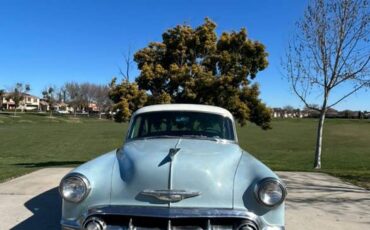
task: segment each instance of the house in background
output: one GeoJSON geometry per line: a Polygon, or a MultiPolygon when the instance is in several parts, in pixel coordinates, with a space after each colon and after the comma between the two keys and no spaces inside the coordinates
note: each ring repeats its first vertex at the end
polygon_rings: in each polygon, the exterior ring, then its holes
{"type": "Polygon", "coordinates": [[[326,113],[326,118],[338,118],[339,116],[339,112],[336,110],[332,108],[328,108],[328,109],[326,113]]]}
{"type": "Polygon", "coordinates": [[[40,105],[39,110],[42,111],[49,111],[50,108],[48,102],[45,101],[45,99],[40,99],[40,105]]]}
{"type": "MultiPolygon", "coordinates": [[[[26,93],[23,93],[23,100],[21,101],[20,102],[18,107],[16,108],[23,111],[25,110],[29,111],[34,110],[39,110],[40,108],[40,98],[37,97],[26,93]]],[[[6,93],[2,96],[1,101],[2,109],[13,110],[15,109],[15,102],[11,99],[7,100],[9,93],[6,93]]]]}
{"type": "Polygon", "coordinates": [[[66,103],[62,101],[60,102],[58,102],[53,105],[53,110],[58,112],[61,113],[73,113],[74,111],[75,110],[66,103]]]}
{"type": "MultiPolygon", "coordinates": [[[[272,114],[271,114],[273,118],[318,118],[320,115],[320,111],[313,109],[306,108],[302,110],[298,109],[275,108],[274,108],[272,110],[272,114]]],[[[366,111],[357,111],[347,110],[339,111],[329,107],[326,113],[326,118],[334,118],[355,119],[369,119],[370,117],[370,113],[366,111]]]]}
{"type": "Polygon", "coordinates": [[[99,112],[99,109],[96,103],[92,102],[88,104],[88,111],[91,112],[99,112]]]}
{"type": "Polygon", "coordinates": [[[272,111],[272,117],[275,118],[301,118],[308,117],[308,113],[306,111],[302,111],[299,109],[291,109],[277,108],[273,108],[272,111]]]}
{"type": "Polygon", "coordinates": [[[342,118],[351,119],[361,118],[365,118],[365,117],[361,111],[344,110],[344,111],[339,112],[338,117],[342,118]]]}
{"type": "Polygon", "coordinates": [[[64,102],[55,102],[51,107],[49,104],[44,98],[40,99],[40,111],[44,111],[45,112],[50,111],[50,109],[51,109],[56,112],[60,113],[64,113],[68,114],[69,113],[73,113],[74,111],[75,110],[66,103],[64,102]]]}

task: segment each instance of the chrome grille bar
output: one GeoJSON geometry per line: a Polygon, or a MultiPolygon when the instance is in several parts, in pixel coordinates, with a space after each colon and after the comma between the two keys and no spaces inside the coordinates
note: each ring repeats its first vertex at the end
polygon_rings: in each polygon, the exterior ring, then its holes
{"type": "Polygon", "coordinates": [[[212,230],[211,221],[209,218],[207,221],[207,230],[212,230]]]}
{"type": "Polygon", "coordinates": [[[253,219],[258,219],[256,215],[245,210],[237,209],[226,209],[204,208],[179,208],[157,207],[126,206],[116,206],[101,206],[89,209],[87,213],[83,216],[87,217],[93,215],[117,215],[137,217],[144,217],[165,218],[169,219],[184,218],[192,218],[196,217],[209,218],[232,218],[253,219]]]}
{"type": "Polygon", "coordinates": [[[130,230],[134,230],[135,229],[133,223],[132,218],[130,218],[129,223],[128,229],[130,230]]]}
{"type": "MultiPolygon", "coordinates": [[[[217,230],[231,230],[236,226],[230,223],[252,223],[252,229],[262,230],[283,230],[285,226],[280,226],[270,225],[266,223],[256,215],[243,209],[213,208],[182,208],[131,206],[110,205],[106,206],[98,206],[90,209],[81,216],[83,216],[82,223],[90,217],[97,216],[107,221],[107,230],[121,230],[125,229],[130,230],[148,230],[152,229],[175,230],[188,229],[217,230]],[[150,220],[154,220],[153,225],[150,220]]],[[[72,229],[80,224],[73,225],[68,222],[62,222],[63,227],[67,227],[72,229]]]]}
{"type": "Polygon", "coordinates": [[[167,230],[172,230],[171,220],[168,220],[168,223],[167,230]]]}

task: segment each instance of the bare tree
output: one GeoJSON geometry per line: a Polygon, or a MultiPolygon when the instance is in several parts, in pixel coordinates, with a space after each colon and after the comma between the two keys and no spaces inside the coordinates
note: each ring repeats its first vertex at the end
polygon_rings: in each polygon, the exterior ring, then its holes
{"type": "Polygon", "coordinates": [[[99,112],[99,119],[101,119],[101,113],[105,111],[111,107],[112,103],[108,95],[109,93],[109,87],[105,85],[96,85],[94,99],[98,108],[99,112]]]}
{"type": "Polygon", "coordinates": [[[62,86],[59,88],[55,88],[56,95],[58,103],[59,102],[66,102],[67,98],[67,91],[65,87],[66,86],[62,86]]]}
{"type": "Polygon", "coordinates": [[[122,68],[119,68],[119,72],[122,76],[125,81],[129,82],[130,78],[130,74],[131,68],[134,62],[132,56],[131,46],[130,48],[129,46],[127,53],[128,54],[124,54],[123,52],[124,62],[124,66],[125,70],[122,70],[122,68]]]}
{"type": "Polygon", "coordinates": [[[75,117],[76,115],[77,109],[82,107],[81,105],[83,102],[80,90],[80,87],[78,83],[74,82],[67,82],[63,87],[65,88],[66,94],[66,102],[68,102],[68,104],[72,106],[75,117]]]}
{"type": "Polygon", "coordinates": [[[303,17],[297,24],[298,29],[297,33],[289,44],[283,64],[285,72],[294,92],[306,106],[308,108],[316,110],[320,113],[317,134],[314,168],[321,169],[321,158],[323,130],[326,112],[330,108],[336,105],[364,87],[370,86],[369,64],[370,58],[369,35],[369,22],[370,18],[368,0],[311,0],[305,12],[303,17]],[[342,89],[351,88],[348,92],[344,93],[338,98],[334,98],[330,97],[335,89],[341,88],[342,89]],[[310,102],[314,97],[315,101],[312,103],[320,103],[319,108],[313,107],[310,102]]]}
{"type": "Polygon", "coordinates": [[[66,100],[69,104],[73,106],[75,112],[79,108],[81,110],[88,107],[93,103],[98,107],[99,112],[103,111],[111,105],[111,102],[108,95],[109,90],[108,86],[91,83],[82,83],[68,82],[70,83],[65,83],[63,87],[62,87],[65,91],[65,96],[66,100]]]}
{"type": "Polygon", "coordinates": [[[90,83],[84,82],[86,83],[81,83],[79,86],[80,91],[79,93],[81,97],[81,105],[84,111],[86,111],[87,107],[88,109],[90,105],[93,101],[94,95],[94,85],[90,83]]]}
{"type": "Polygon", "coordinates": [[[2,108],[3,104],[3,100],[4,90],[2,89],[0,89],[0,111],[2,108]]]}
{"type": "Polygon", "coordinates": [[[48,103],[50,112],[49,115],[50,119],[52,116],[52,114],[56,100],[55,93],[55,86],[54,88],[50,86],[48,87],[46,87],[46,89],[42,91],[42,93],[44,100],[48,103]]]}
{"type": "Polygon", "coordinates": [[[283,109],[289,112],[292,112],[296,109],[292,106],[288,105],[286,106],[284,106],[283,109]]]}

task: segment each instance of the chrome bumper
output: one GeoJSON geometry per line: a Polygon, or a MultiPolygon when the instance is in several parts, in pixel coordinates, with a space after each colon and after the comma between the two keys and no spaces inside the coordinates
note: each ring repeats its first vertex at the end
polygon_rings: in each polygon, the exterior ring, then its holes
{"type": "MultiPolygon", "coordinates": [[[[135,218],[146,217],[154,218],[171,219],[202,218],[207,219],[220,219],[224,218],[229,219],[240,219],[253,221],[258,226],[258,230],[285,230],[284,226],[269,225],[260,218],[254,214],[245,210],[233,209],[193,208],[176,208],[154,207],[119,206],[100,206],[89,209],[79,220],[61,220],[62,230],[81,230],[84,222],[90,217],[95,216],[109,217],[110,216],[123,216],[135,218]]],[[[108,225],[106,230],[125,230],[125,227],[113,226],[108,225]]]]}

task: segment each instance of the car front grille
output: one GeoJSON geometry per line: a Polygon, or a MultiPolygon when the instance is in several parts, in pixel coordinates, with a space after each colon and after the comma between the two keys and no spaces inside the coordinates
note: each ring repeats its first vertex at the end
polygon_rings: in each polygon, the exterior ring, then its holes
{"type": "Polygon", "coordinates": [[[93,216],[103,220],[107,225],[107,230],[191,230],[238,230],[241,225],[250,227],[243,229],[259,230],[257,224],[250,220],[243,219],[237,218],[194,218],[176,218],[172,219],[164,218],[142,217],[118,216],[93,216]]]}

